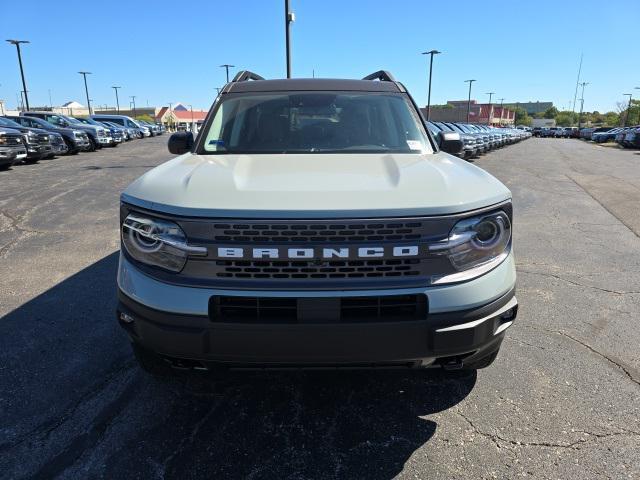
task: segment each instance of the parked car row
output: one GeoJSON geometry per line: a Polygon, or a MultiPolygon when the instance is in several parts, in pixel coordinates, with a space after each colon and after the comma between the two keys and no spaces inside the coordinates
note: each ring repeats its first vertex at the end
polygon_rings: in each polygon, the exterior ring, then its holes
{"type": "Polygon", "coordinates": [[[437,137],[443,133],[450,132],[454,132],[459,133],[463,144],[462,150],[455,155],[465,159],[474,158],[493,149],[518,142],[519,141],[531,137],[531,132],[525,129],[509,128],[497,128],[484,125],[444,122],[434,122],[428,121],[427,124],[432,134],[437,137]]]}
{"type": "Polygon", "coordinates": [[[124,142],[165,133],[164,127],[121,115],[93,115],[87,118],[68,116],[47,111],[26,111],[17,115],[0,117],[0,169],[5,169],[18,162],[34,163],[42,159],[52,158],[57,155],[73,155],[83,151],[92,151],[105,147],[115,147],[124,142]]]}
{"type": "Polygon", "coordinates": [[[533,136],[545,138],[549,137],[554,138],[578,138],[580,133],[579,129],[576,127],[535,127],[532,132],[533,136]]]}
{"type": "Polygon", "coordinates": [[[636,126],[624,127],[612,127],[586,128],[581,130],[580,135],[581,139],[590,140],[599,143],[611,142],[614,141],[624,148],[640,148],[640,125],[634,125],[636,126]]]}

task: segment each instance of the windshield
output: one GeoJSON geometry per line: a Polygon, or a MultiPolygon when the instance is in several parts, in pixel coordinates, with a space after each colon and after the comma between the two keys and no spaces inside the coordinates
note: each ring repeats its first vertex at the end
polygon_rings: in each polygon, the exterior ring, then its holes
{"type": "Polygon", "coordinates": [[[403,95],[362,92],[288,92],[278,93],[243,94],[226,98],[217,106],[215,115],[204,137],[204,153],[322,153],[333,152],[356,153],[421,153],[431,151],[427,135],[413,107],[403,95]]]}
{"type": "Polygon", "coordinates": [[[8,119],[0,117],[0,126],[2,126],[10,128],[22,128],[22,125],[18,124],[18,123],[8,119]]]}

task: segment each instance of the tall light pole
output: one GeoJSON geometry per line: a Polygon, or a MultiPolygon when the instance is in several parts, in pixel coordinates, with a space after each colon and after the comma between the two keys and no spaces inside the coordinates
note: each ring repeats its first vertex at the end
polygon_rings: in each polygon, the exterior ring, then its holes
{"type": "Polygon", "coordinates": [[[623,94],[623,96],[629,96],[628,107],[625,116],[624,125],[622,126],[626,127],[628,123],[628,119],[630,114],[631,103],[632,97],[632,93],[627,93],[629,94],[623,94]]]}
{"type": "Polygon", "coordinates": [[[133,105],[133,109],[134,119],[137,116],[135,100],[136,96],[130,96],[130,97],[132,100],[133,105]]]}
{"type": "Polygon", "coordinates": [[[468,103],[467,108],[467,120],[466,118],[467,123],[469,123],[470,113],[470,107],[471,93],[472,83],[476,81],[475,79],[464,80],[465,83],[469,83],[468,103]]]}
{"type": "Polygon", "coordinates": [[[229,83],[229,68],[233,68],[236,66],[234,65],[228,64],[227,64],[220,65],[221,68],[225,68],[226,72],[226,83],[229,83]]]}
{"type": "Polygon", "coordinates": [[[442,53],[442,52],[436,50],[432,50],[427,52],[422,52],[423,55],[430,55],[429,77],[428,86],[428,93],[427,112],[427,116],[426,120],[430,120],[430,101],[431,93],[432,75],[433,59],[434,55],[442,53]]]}
{"type": "Polygon", "coordinates": [[[80,70],[79,74],[83,75],[85,88],[86,97],[89,113],[91,116],[92,112],[91,105],[89,97],[88,90],[86,75],[91,74],[91,72],[81,71],[80,70]]]}
{"type": "Polygon", "coordinates": [[[495,92],[488,92],[487,95],[489,95],[489,101],[488,114],[488,118],[487,125],[490,125],[491,123],[492,97],[493,94],[495,94],[495,92]]]}
{"type": "Polygon", "coordinates": [[[118,89],[122,88],[119,86],[113,86],[110,88],[113,88],[115,92],[117,108],[117,112],[118,114],[120,113],[119,102],[118,89]]]}
{"type": "Polygon", "coordinates": [[[581,82],[580,85],[582,86],[581,99],[581,106],[579,116],[578,126],[578,130],[580,130],[581,126],[581,122],[583,110],[584,102],[584,92],[585,86],[589,84],[589,82],[581,82]]]}
{"type": "Polygon", "coordinates": [[[290,0],[285,0],[285,26],[286,48],[286,66],[287,78],[291,78],[291,63],[290,40],[290,24],[295,21],[295,14],[290,11],[290,0]]]}
{"type": "Polygon", "coordinates": [[[22,61],[21,57],[21,53],[20,44],[30,43],[29,41],[10,39],[5,41],[16,46],[19,63],[20,70],[22,82],[26,108],[28,110],[30,109],[28,99],[26,83],[24,73],[22,61]]]}

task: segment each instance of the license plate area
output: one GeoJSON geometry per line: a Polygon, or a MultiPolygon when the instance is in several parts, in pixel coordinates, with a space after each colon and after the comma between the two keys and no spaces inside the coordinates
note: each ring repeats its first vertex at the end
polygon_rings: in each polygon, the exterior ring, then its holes
{"type": "Polygon", "coordinates": [[[405,295],[327,297],[278,297],[236,296],[211,296],[209,303],[209,317],[212,322],[221,323],[295,324],[367,323],[415,321],[426,319],[428,310],[428,300],[425,294],[409,294],[405,295]]]}

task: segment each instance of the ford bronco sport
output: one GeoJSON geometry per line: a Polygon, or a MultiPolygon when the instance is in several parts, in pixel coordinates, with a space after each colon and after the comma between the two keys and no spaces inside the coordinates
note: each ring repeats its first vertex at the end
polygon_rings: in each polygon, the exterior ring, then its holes
{"type": "Polygon", "coordinates": [[[450,369],[476,369],[488,366],[496,357],[507,328],[516,320],[515,272],[511,230],[512,208],[510,191],[487,172],[445,152],[458,152],[462,146],[458,132],[429,133],[416,105],[404,86],[383,70],[359,80],[323,79],[268,80],[244,70],[222,89],[196,139],[188,132],[175,133],[169,140],[169,151],[181,155],[147,172],[127,188],[121,196],[121,251],[118,274],[119,298],[117,318],[132,340],[134,353],[143,368],[157,374],[176,368],[435,367],[450,369]]]}

